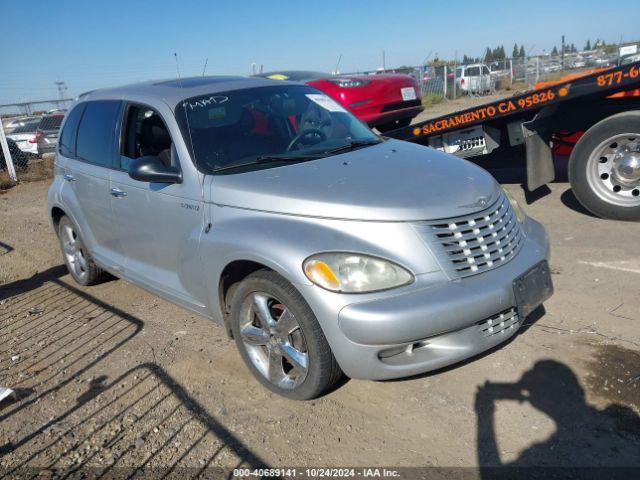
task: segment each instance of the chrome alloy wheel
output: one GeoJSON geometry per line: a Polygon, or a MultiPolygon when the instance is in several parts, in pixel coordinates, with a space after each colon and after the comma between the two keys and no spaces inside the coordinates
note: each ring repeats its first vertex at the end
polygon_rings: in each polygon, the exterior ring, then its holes
{"type": "Polygon", "coordinates": [[[629,207],[640,206],[640,133],[619,134],[606,140],[593,150],[587,162],[587,179],[591,188],[602,200],[618,206],[629,207]]]}
{"type": "Polygon", "coordinates": [[[84,246],[71,225],[67,224],[62,226],[61,233],[61,243],[64,256],[69,267],[80,280],[84,281],[88,274],[88,267],[84,252],[84,246]]]}
{"type": "Polygon", "coordinates": [[[307,346],[300,326],[288,308],[271,295],[261,292],[253,292],[244,299],[240,311],[240,327],[241,339],[252,363],[259,372],[270,382],[283,389],[294,389],[304,381],[308,373],[309,361],[307,346]]]}

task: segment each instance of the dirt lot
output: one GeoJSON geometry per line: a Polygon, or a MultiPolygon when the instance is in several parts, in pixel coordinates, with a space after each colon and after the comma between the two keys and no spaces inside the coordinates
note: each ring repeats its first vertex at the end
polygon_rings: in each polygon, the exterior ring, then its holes
{"type": "MultiPolygon", "coordinates": [[[[0,405],[0,475],[29,472],[29,468],[56,470],[91,468],[114,473],[125,467],[183,476],[238,466],[424,466],[471,467],[495,465],[640,466],[640,256],[640,225],[600,220],[582,212],[565,183],[553,184],[549,193],[526,207],[528,212],[546,225],[552,242],[552,268],[556,294],[526,322],[517,337],[500,348],[452,368],[397,382],[349,381],[321,399],[304,403],[289,401],[269,393],[252,378],[222,328],[119,280],[81,289],[68,277],[43,208],[47,181],[19,185],[0,196],[0,385],[17,389],[18,400],[0,405]]],[[[524,203],[524,195],[518,183],[507,186],[524,203]]],[[[477,468],[462,470],[475,477],[477,468]]]]}

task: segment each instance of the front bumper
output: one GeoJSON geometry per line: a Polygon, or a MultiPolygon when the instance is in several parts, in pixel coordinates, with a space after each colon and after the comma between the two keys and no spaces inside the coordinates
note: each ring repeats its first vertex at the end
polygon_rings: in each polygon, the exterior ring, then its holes
{"type": "Polygon", "coordinates": [[[338,316],[338,328],[325,329],[325,333],[335,355],[344,372],[352,378],[387,379],[413,375],[447,366],[478,354],[495,346],[513,336],[524,319],[518,316],[513,285],[514,280],[538,263],[549,258],[549,245],[546,233],[538,222],[528,218],[523,227],[526,239],[519,253],[507,263],[484,273],[389,297],[350,304],[340,310],[338,316]]]}

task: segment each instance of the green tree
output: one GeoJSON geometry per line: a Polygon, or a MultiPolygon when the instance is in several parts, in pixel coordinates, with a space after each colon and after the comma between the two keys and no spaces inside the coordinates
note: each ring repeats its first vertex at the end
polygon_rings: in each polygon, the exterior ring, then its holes
{"type": "Polygon", "coordinates": [[[519,54],[519,51],[517,43],[514,43],[514,45],[512,53],[512,58],[517,58],[519,54]]]}
{"type": "Polygon", "coordinates": [[[491,62],[493,59],[493,55],[491,50],[490,47],[487,47],[485,52],[484,59],[485,62],[491,62]]]}
{"type": "Polygon", "coordinates": [[[584,48],[584,50],[590,50],[592,49],[591,45],[590,40],[587,40],[586,44],[584,48]]]}
{"type": "Polygon", "coordinates": [[[558,56],[558,50],[556,46],[554,46],[552,52],[551,51],[551,56],[558,56]]]}
{"type": "Polygon", "coordinates": [[[525,54],[524,46],[522,44],[520,47],[519,53],[519,57],[524,59],[526,55],[525,54]]]}

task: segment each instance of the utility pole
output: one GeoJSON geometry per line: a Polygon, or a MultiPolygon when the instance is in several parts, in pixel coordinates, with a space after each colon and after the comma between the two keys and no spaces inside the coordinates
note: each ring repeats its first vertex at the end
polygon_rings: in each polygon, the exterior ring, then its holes
{"type": "Polygon", "coordinates": [[[565,59],[564,61],[565,53],[565,35],[562,35],[561,44],[561,68],[563,72],[565,68],[565,59]]]}
{"type": "Polygon", "coordinates": [[[62,104],[64,107],[64,103],[63,101],[65,97],[65,93],[68,88],[67,87],[64,81],[57,81],[53,83],[57,86],[59,94],[60,100],[59,104],[62,104]]]}

